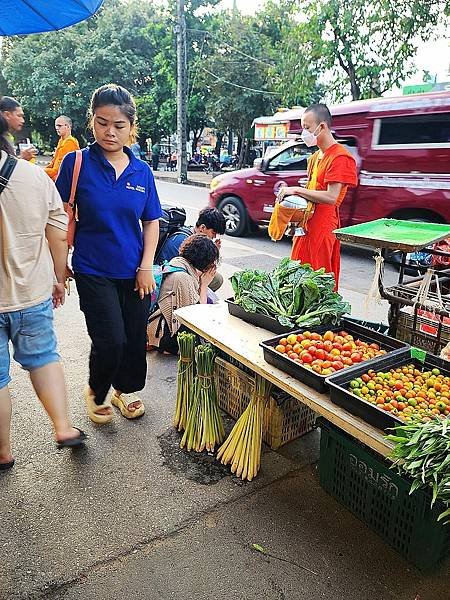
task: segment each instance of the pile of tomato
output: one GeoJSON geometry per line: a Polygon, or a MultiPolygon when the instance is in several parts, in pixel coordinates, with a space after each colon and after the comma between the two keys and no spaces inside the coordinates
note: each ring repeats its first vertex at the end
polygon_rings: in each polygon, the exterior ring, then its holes
{"type": "Polygon", "coordinates": [[[403,421],[407,422],[420,420],[425,423],[439,416],[445,419],[450,413],[450,377],[442,375],[438,368],[425,371],[418,370],[412,363],[384,372],[377,372],[371,370],[350,382],[349,387],[353,394],[375,405],[380,409],[391,413],[403,421]]]}
{"type": "Polygon", "coordinates": [[[379,344],[363,342],[344,331],[337,333],[328,330],[323,334],[305,331],[300,334],[291,334],[281,339],[275,347],[276,351],[287,356],[288,358],[321,375],[328,376],[347,367],[378,356],[386,354],[386,350],[380,349],[379,344]]]}

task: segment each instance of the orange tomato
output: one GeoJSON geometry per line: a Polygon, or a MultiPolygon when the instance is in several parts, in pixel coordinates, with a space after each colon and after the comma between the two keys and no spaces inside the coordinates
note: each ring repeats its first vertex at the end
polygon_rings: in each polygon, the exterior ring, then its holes
{"type": "Polygon", "coordinates": [[[280,344],[275,347],[275,350],[281,353],[286,353],[286,350],[285,345],[282,345],[280,344]]]}

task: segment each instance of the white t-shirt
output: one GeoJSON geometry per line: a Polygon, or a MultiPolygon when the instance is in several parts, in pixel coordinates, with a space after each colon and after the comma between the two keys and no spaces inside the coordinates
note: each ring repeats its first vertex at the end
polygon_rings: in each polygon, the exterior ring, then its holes
{"type": "MultiPolygon", "coordinates": [[[[24,160],[19,160],[11,176],[7,186],[0,195],[0,313],[15,311],[34,306],[50,298],[55,278],[53,263],[45,235],[47,224],[66,231],[68,219],[58,192],[53,182],[41,168],[24,160]]],[[[0,170],[8,156],[2,150],[0,156],[0,170]]]]}

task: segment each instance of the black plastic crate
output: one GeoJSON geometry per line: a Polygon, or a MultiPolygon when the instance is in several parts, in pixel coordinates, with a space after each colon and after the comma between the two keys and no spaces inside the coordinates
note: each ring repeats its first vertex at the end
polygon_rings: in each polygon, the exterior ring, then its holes
{"type": "Polygon", "coordinates": [[[252,313],[248,312],[242,307],[234,302],[234,298],[230,298],[226,300],[230,314],[253,325],[263,328],[276,334],[282,334],[292,332],[294,328],[291,328],[281,325],[277,319],[261,313],[252,313]]]}
{"type": "MultiPolygon", "coordinates": [[[[284,335],[279,335],[260,344],[263,349],[264,359],[270,364],[286,372],[290,375],[321,393],[327,392],[328,387],[328,376],[319,374],[314,372],[300,364],[293,361],[286,356],[276,351],[275,347],[284,335]]],[[[403,351],[408,348],[407,344],[363,326],[344,317],[339,324],[334,326],[326,325],[313,328],[304,328],[291,331],[294,334],[300,334],[307,330],[321,334],[328,330],[335,332],[344,330],[356,339],[366,342],[379,344],[381,349],[385,350],[391,355],[403,351]]],[[[369,368],[373,368],[372,365],[377,358],[365,361],[355,366],[346,367],[341,373],[353,372],[355,368],[359,368],[361,364],[369,368]]]]}
{"type": "Polygon", "coordinates": [[[419,489],[409,495],[411,483],[391,468],[390,463],[374,452],[321,418],[318,423],[321,429],[320,455],[319,470],[321,487],[336,499],[366,524],[406,559],[420,569],[428,571],[434,568],[450,554],[450,527],[436,520],[444,508],[440,502],[430,508],[431,494],[427,490],[419,489]]]}
{"type": "Polygon", "coordinates": [[[397,425],[405,424],[402,420],[359,397],[351,393],[348,388],[350,381],[366,373],[369,368],[378,371],[385,371],[408,364],[413,364],[419,370],[438,368],[445,376],[450,376],[450,363],[433,355],[411,348],[407,348],[397,353],[393,353],[373,359],[339,372],[328,377],[327,381],[332,402],[342,407],[351,413],[361,418],[370,424],[382,430],[386,431],[397,425]]]}

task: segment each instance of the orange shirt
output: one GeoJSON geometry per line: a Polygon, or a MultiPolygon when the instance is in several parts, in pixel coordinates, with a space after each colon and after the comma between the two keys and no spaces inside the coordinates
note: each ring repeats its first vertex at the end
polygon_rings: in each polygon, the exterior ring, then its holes
{"type": "Polygon", "coordinates": [[[320,151],[316,151],[310,158],[308,162],[308,180],[307,189],[312,189],[320,191],[326,191],[329,183],[339,183],[344,184],[337,200],[335,206],[339,207],[345,197],[348,187],[354,187],[358,184],[358,180],[356,162],[353,156],[343,145],[337,143],[329,147],[320,158],[320,151]]]}
{"type": "Polygon", "coordinates": [[[45,171],[53,181],[56,181],[60,166],[64,156],[70,152],[74,151],[79,149],[79,144],[76,138],[72,136],[69,136],[65,139],[60,138],[53,158],[49,164],[44,168],[45,171]]]}

